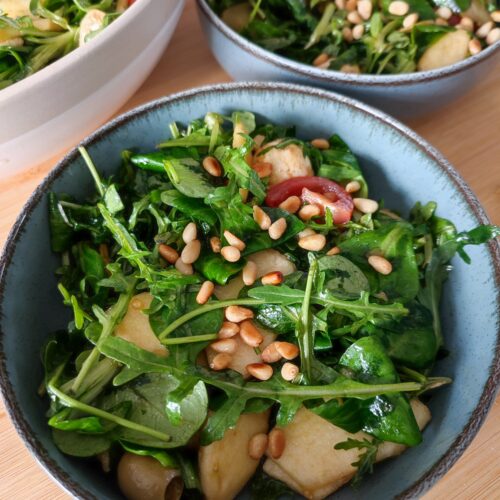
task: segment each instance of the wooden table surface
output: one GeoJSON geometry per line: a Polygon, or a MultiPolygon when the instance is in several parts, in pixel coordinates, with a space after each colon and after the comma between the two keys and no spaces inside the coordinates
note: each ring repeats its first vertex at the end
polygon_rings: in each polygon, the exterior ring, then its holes
{"type": "MultiPolygon", "coordinates": [[[[410,122],[410,126],[441,151],[461,173],[477,195],[494,223],[500,224],[500,67],[496,66],[494,71],[470,93],[437,114],[410,122]]],[[[195,11],[193,0],[188,0],[187,6],[171,43],[157,67],[144,84],[120,112],[160,96],[192,87],[231,80],[215,61],[202,34],[195,11]]],[[[448,474],[425,496],[425,500],[446,499],[489,499],[500,498],[500,398],[498,398],[485,424],[469,448],[448,474]]],[[[40,468],[19,439],[2,404],[0,402],[0,499],[46,499],[57,500],[69,498],[40,468]]],[[[6,181],[0,182],[0,247],[5,242],[9,230],[22,206],[30,194],[56,162],[56,159],[6,181]]]]}

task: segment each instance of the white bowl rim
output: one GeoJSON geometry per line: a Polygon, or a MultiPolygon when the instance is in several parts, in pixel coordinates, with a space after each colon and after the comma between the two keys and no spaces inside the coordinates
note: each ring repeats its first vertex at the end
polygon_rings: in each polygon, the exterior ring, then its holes
{"type": "Polygon", "coordinates": [[[242,49],[257,58],[286,70],[293,72],[301,76],[320,80],[326,83],[353,84],[367,86],[398,86],[410,84],[423,83],[447,77],[466,70],[475,65],[487,59],[500,51],[500,40],[480,52],[457,63],[433,70],[406,73],[382,75],[344,73],[339,71],[317,68],[276,54],[263,48],[240,35],[221,20],[208,4],[207,0],[196,0],[200,13],[206,16],[207,20],[228,39],[242,49]]]}
{"type": "Polygon", "coordinates": [[[31,75],[1,90],[0,91],[0,104],[5,101],[8,101],[10,97],[39,87],[47,81],[58,79],[61,73],[65,71],[70,67],[77,64],[81,59],[105,44],[119,32],[126,29],[126,27],[131,24],[138,15],[146,9],[153,0],[136,0],[133,4],[128,7],[117,19],[108,26],[97,36],[81,47],[78,47],[63,57],[58,59],[31,75]]]}

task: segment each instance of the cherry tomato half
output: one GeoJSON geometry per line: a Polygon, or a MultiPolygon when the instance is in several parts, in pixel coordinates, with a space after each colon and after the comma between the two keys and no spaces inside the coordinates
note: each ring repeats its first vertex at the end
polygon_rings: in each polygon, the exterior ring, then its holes
{"type": "Polygon", "coordinates": [[[354,207],[351,196],[345,191],[343,187],[331,180],[322,177],[314,176],[303,176],[289,179],[273,186],[269,188],[265,202],[267,206],[276,207],[290,196],[300,196],[302,201],[320,206],[324,212],[326,207],[331,211],[333,218],[335,224],[342,224],[347,222],[351,219],[352,213],[354,207]]]}

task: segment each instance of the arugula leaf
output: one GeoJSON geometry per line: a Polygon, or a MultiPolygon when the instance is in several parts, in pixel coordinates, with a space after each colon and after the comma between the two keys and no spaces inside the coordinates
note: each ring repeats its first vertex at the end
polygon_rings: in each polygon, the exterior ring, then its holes
{"type": "Polygon", "coordinates": [[[217,218],[213,211],[203,203],[200,199],[187,196],[176,190],[169,190],[161,193],[161,199],[164,204],[175,208],[186,215],[201,222],[205,222],[212,226],[216,224],[217,218]]]}
{"type": "Polygon", "coordinates": [[[355,486],[359,484],[364,476],[368,473],[373,473],[373,465],[375,464],[379,445],[380,443],[377,439],[371,440],[366,439],[360,440],[356,440],[349,437],[346,441],[336,444],[334,448],[338,450],[348,450],[356,448],[359,449],[365,449],[364,453],[359,455],[358,460],[350,465],[357,468],[357,470],[351,484],[355,486]]]}
{"type": "Polygon", "coordinates": [[[171,158],[164,161],[164,168],[168,175],[170,180],[177,190],[184,195],[193,198],[204,198],[210,194],[214,188],[210,183],[208,176],[201,168],[199,164],[196,160],[186,159],[177,159],[171,158]]]}
{"type": "Polygon", "coordinates": [[[119,441],[124,450],[130,453],[141,456],[148,456],[153,458],[157,460],[163,467],[170,468],[178,468],[179,464],[175,456],[161,449],[150,448],[138,445],[124,441],[119,441]]]}

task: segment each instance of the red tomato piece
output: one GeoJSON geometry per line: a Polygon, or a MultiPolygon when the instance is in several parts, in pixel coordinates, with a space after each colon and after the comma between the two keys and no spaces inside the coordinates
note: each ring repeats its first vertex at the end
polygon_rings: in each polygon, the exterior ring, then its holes
{"type": "Polygon", "coordinates": [[[302,201],[317,205],[324,211],[326,207],[331,211],[333,218],[335,224],[342,224],[347,222],[351,219],[352,213],[354,207],[351,196],[345,191],[343,187],[331,180],[322,177],[314,176],[305,176],[301,177],[295,177],[282,182],[269,188],[265,202],[268,207],[276,207],[285,200],[291,196],[300,196],[302,201]]]}

